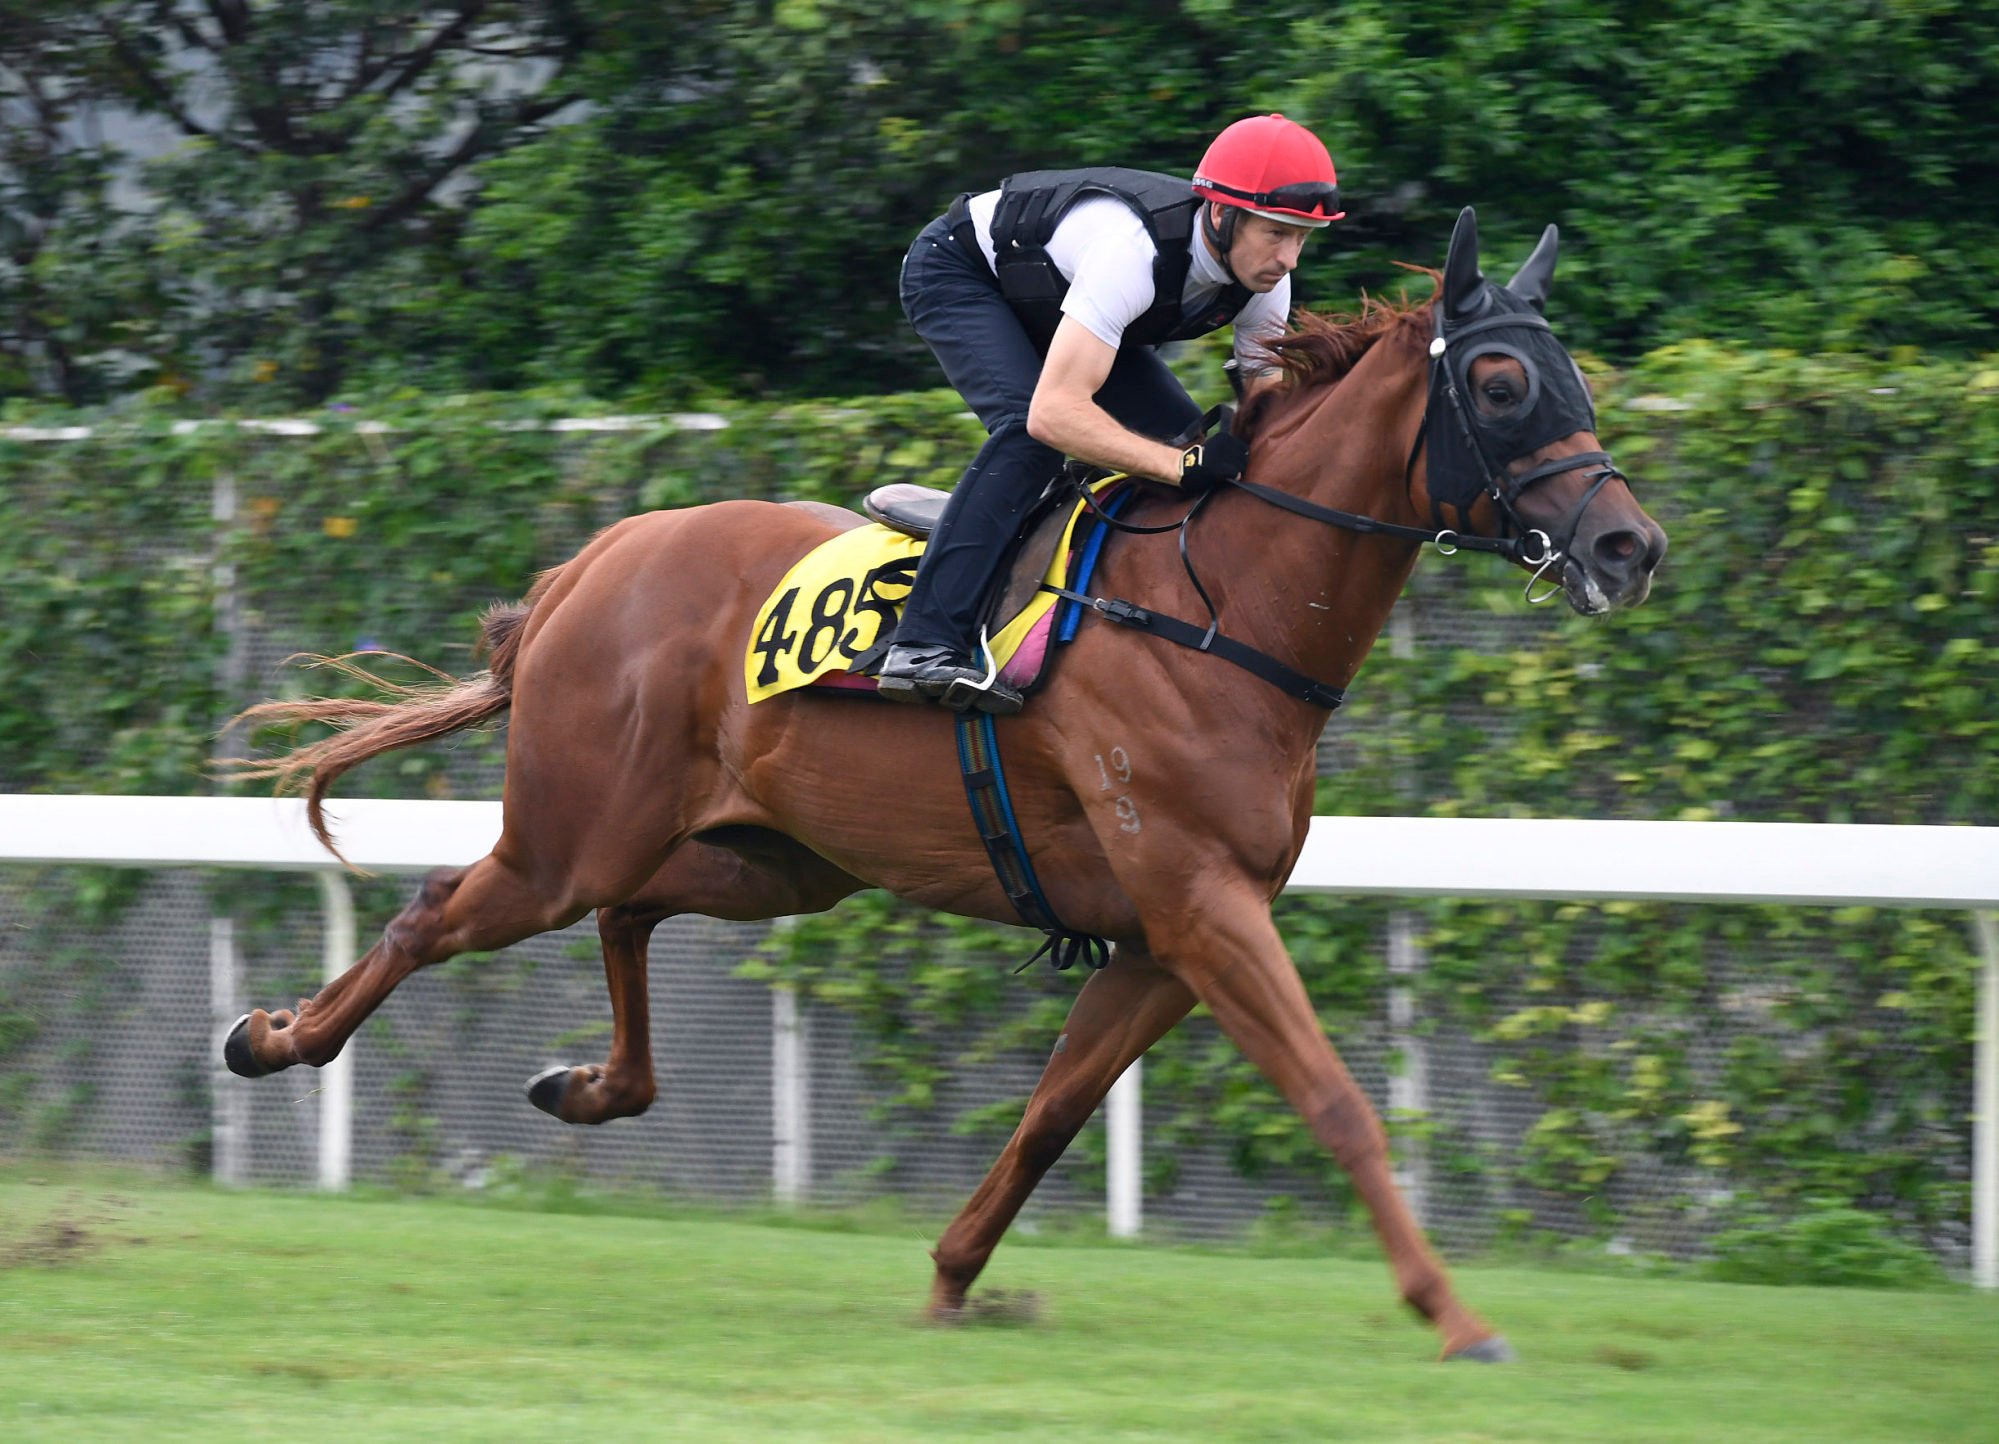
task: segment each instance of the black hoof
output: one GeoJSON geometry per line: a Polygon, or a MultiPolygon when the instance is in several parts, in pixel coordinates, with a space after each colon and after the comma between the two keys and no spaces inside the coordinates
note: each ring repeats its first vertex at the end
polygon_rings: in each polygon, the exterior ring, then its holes
{"type": "Polygon", "coordinates": [[[265,1077],[270,1071],[258,1062],[250,1046],[249,1030],[250,1014],[246,1013],[235,1021],[225,1039],[223,1046],[223,1056],[226,1065],[232,1073],[245,1078],[265,1077]]]}
{"type": "Polygon", "coordinates": [[[526,1085],[526,1097],[535,1107],[552,1116],[560,1117],[559,1111],[566,1090],[571,1069],[568,1065],[554,1065],[535,1075],[526,1085]]]}
{"type": "Polygon", "coordinates": [[[1518,1357],[1503,1336],[1495,1335],[1471,1345],[1449,1356],[1447,1362],[1457,1362],[1461,1361],[1494,1364],[1513,1363],[1518,1357]]]}

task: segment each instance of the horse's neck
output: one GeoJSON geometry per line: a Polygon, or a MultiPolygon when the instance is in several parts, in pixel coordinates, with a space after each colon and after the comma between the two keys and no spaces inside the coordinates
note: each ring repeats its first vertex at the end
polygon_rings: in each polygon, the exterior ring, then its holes
{"type": "MultiPolygon", "coordinates": [[[[1215,518],[1231,531],[1229,554],[1250,560],[1229,570],[1223,614],[1224,629],[1324,681],[1344,687],[1363,662],[1409,576],[1419,550],[1414,542],[1376,535],[1365,535],[1285,512],[1244,494],[1215,518]]],[[[1404,484],[1408,454],[1422,415],[1424,388],[1421,362],[1388,338],[1362,358],[1347,379],[1287,406],[1252,442],[1249,478],[1327,507],[1406,525],[1418,522],[1404,484]]]]}

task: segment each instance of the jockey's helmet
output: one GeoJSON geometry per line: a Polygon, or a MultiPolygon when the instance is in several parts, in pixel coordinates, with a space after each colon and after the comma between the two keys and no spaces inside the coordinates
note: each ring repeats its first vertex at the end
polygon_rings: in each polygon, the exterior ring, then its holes
{"type": "MultiPolygon", "coordinates": [[[[1205,199],[1286,224],[1316,229],[1342,218],[1335,167],[1326,147],[1310,130],[1278,113],[1248,117],[1229,125],[1210,144],[1190,182],[1194,191],[1205,199]]],[[[1224,217],[1224,236],[1232,234],[1234,214],[1224,217]]]]}

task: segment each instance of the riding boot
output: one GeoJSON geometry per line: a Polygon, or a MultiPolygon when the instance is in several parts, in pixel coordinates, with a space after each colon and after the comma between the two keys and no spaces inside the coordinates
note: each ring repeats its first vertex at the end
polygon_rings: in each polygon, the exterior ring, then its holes
{"type": "Polygon", "coordinates": [[[1005,712],[1019,711],[1021,694],[996,679],[987,683],[987,659],[979,652],[976,632],[979,614],[1022,519],[1060,463],[1060,455],[1030,437],[1021,423],[1009,423],[995,430],[959,484],[929,538],[892,644],[878,678],[880,694],[895,701],[918,702],[942,697],[951,705],[1005,712]]]}

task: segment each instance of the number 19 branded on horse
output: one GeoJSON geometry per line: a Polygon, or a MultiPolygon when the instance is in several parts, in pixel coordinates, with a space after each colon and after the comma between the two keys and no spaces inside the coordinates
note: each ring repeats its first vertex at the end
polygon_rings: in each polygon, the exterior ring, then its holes
{"type": "MultiPolygon", "coordinates": [[[[1233,428],[1248,452],[1243,475],[1195,497],[1130,485],[1109,521],[1064,519],[1046,572],[1066,578],[1038,689],[1021,712],[969,733],[943,709],[886,706],[852,686],[795,686],[753,701],[764,638],[818,624],[805,660],[858,663],[870,644],[837,588],[799,586],[791,620],[767,630],[792,569],[823,543],[870,531],[861,516],[819,504],[731,501],[626,519],[485,620],[490,670],[387,702],[324,699],[263,704],[246,715],[265,723],[327,722],[345,730],[246,771],[305,786],[314,825],[330,847],[320,806],[335,779],[365,759],[510,713],[503,836],[470,867],[438,869],[355,967],[293,1010],[248,1013],[224,1045],[229,1067],[246,1078],[329,1060],[405,976],[463,952],[499,948],[597,912],[614,1017],[609,1058],[533,1079],[533,1103],[571,1124],[636,1115],[654,1102],[646,985],[646,942],[659,921],[683,913],[752,921],[823,909],[867,886],[965,916],[1016,921],[1023,866],[1062,935],[1108,942],[1107,965],[1089,972],[1015,1135],[935,1249],[930,1314],[951,1319],[1016,1213],[1125,1068],[1199,1003],[1277,1087],[1351,1176],[1383,1243],[1400,1295],[1439,1331],[1443,1358],[1508,1358],[1506,1343],[1461,1300],[1392,1181],[1383,1127],[1326,1036],[1270,916],[1311,822],[1317,739],[1425,548],[1496,552],[1589,616],[1642,602],[1667,543],[1599,444],[1588,388],[1543,319],[1557,254],[1553,227],[1507,286],[1482,276],[1470,210],[1457,224],[1435,297],[1417,306],[1366,300],[1356,317],[1307,316],[1270,347],[1282,375],[1253,390],[1233,428]],[[983,813],[967,775],[996,771],[1003,746],[1005,817],[983,813]],[[1086,578],[1066,563],[1089,550],[1086,578]]],[[[884,606],[908,580],[914,541],[865,562],[884,606]]]]}

